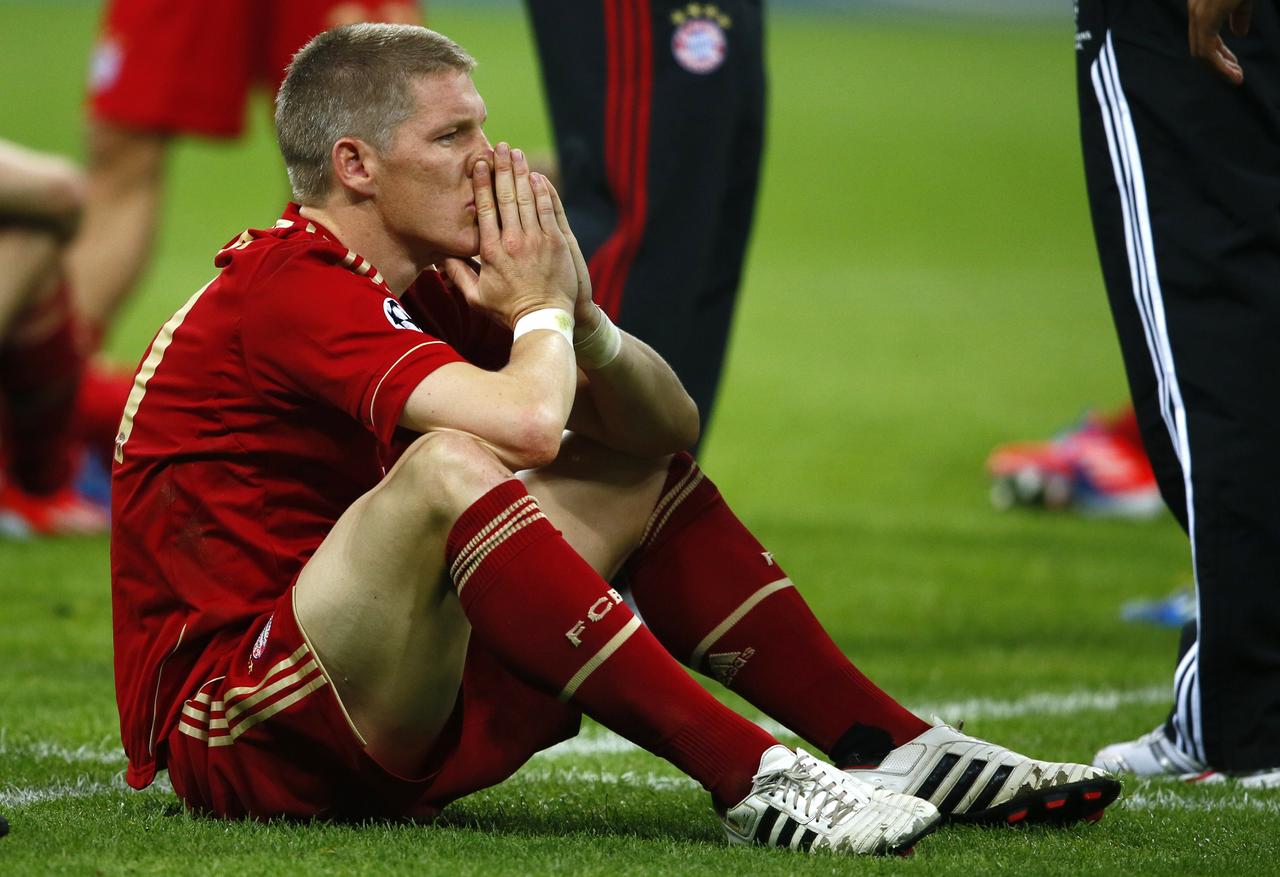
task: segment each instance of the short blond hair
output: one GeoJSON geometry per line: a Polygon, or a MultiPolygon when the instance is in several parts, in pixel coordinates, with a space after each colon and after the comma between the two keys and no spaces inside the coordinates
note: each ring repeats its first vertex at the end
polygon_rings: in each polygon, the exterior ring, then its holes
{"type": "Polygon", "coordinates": [[[333,144],[344,136],[361,139],[380,151],[388,148],[396,128],[416,112],[418,103],[411,83],[422,77],[446,71],[472,72],[477,62],[455,42],[433,30],[413,25],[368,23],[342,26],[317,35],[294,56],[276,98],[275,123],[277,139],[286,167],[295,200],[306,205],[322,202],[332,185],[330,157],[333,144]]]}

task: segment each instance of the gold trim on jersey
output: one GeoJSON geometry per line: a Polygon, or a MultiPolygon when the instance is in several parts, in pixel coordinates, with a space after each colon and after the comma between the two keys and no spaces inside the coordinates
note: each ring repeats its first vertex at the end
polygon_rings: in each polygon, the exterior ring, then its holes
{"type": "Polygon", "coordinates": [[[158,715],[158,702],[163,672],[168,661],[178,650],[184,637],[188,625],[184,623],[173,648],[161,663],[156,675],[156,684],[153,699],[153,705],[152,720],[148,743],[148,753],[154,756],[154,746],[156,726],[158,715]]]}
{"type": "Polygon", "coordinates": [[[411,348],[400,356],[386,371],[379,380],[371,397],[369,423],[370,427],[375,426],[375,421],[376,399],[385,380],[400,364],[404,359],[414,352],[424,347],[444,343],[444,341],[435,341],[423,342],[411,348]]]}
{"type": "Polygon", "coordinates": [[[133,386],[124,409],[115,443],[114,456],[115,463],[122,463],[124,458],[124,447],[131,435],[136,415],[147,391],[147,385],[155,373],[173,339],[175,333],[185,320],[192,307],[217,278],[215,278],[197,291],[164,325],[156,337],[146,358],[135,377],[133,386]]]}

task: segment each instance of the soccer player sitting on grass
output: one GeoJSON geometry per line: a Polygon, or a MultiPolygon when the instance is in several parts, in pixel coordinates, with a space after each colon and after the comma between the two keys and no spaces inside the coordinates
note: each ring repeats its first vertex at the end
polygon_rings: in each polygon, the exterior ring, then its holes
{"type": "Polygon", "coordinates": [[[76,337],[77,327],[63,267],[66,245],[74,234],[79,221],[85,186],[80,170],[61,157],[34,152],[11,142],[0,141],[0,426],[0,536],[19,537],[106,532],[107,514],[79,493],[72,484],[76,450],[76,401],[86,366],[76,337]]]}
{"type": "Polygon", "coordinates": [[[1093,767],[1039,762],[915,717],[864,677],[830,640],[775,560],[741,524],[684,449],[698,436],[697,410],[669,368],[647,346],[613,327],[592,302],[589,276],[555,191],[518,150],[485,139],[485,107],[471,80],[472,58],[444,36],[412,26],[356,25],[323,33],[297,54],[277,100],[276,128],[296,198],[273,229],[243,232],[216,256],[220,272],[161,328],[144,359],[116,441],[112,549],[117,690],[130,784],[142,788],[167,766],[174,789],[190,808],[222,816],[429,817],[454,799],[507,778],[535,752],[576,734],[582,713],[676,765],[709,790],[732,842],[861,853],[907,850],[946,814],[981,822],[1066,821],[1097,816],[1118,795],[1119,783],[1093,767]],[[710,674],[812,743],[830,762],[787,747],[704,691],[678,663],[710,674]],[[629,582],[644,625],[607,581],[621,574],[629,582]]]}

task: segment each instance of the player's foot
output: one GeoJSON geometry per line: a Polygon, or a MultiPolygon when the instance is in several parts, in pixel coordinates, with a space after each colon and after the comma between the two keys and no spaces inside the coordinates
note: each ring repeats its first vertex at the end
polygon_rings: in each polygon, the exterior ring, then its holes
{"type": "Polygon", "coordinates": [[[871,786],[798,749],[794,752],[778,744],[764,752],[749,795],[724,815],[725,830],[730,844],[755,844],[808,851],[824,850],[855,854],[908,854],[916,842],[936,828],[941,816],[933,805],[916,798],[871,786]]]}
{"type": "Polygon", "coordinates": [[[39,536],[86,535],[105,533],[109,528],[109,515],[68,486],[47,496],[31,494],[10,483],[0,486],[0,537],[23,539],[39,536]]]}
{"type": "Polygon", "coordinates": [[[1212,768],[1178,748],[1169,738],[1162,725],[1134,740],[1113,744],[1100,750],[1094,758],[1095,765],[1113,772],[1133,774],[1140,777],[1174,777],[1189,783],[1214,784],[1232,781],[1247,789],[1280,789],[1280,766],[1252,771],[1222,771],[1212,768]]]}
{"type": "Polygon", "coordinates": [[[1132,774],[1141,777],[1171,776],[1192,780],[1210,771],[1208,765],[1178,748],[1168,736],[1162,725],[1136,739],[1112,744],[1103,748],[1094,756],[1093,765],[1111,772],[1132,774]]]}
{"type": "Polygon", "coordinates": [[[1015,825],[1042,822],[1065,823],[1083,819],[1095,822],[1120,793],[1121,782],[1099,768],[1079,764],[1046,762],[1032,759],[998,745],[968,736],[936,719],[933,728],[890,752],[877,767],[848,769],[849,774],[893,791],[917,796],[934,803],[946,818],[962,822],[1015,825]]]}
{"type": "Polygon", "coordinates": [[[1142,445],[1131,409],[1112,415],[1089,414],[1079,423],[1047,441],[1016,443],[998,446],[987,460],[987,470],[992,479],[991,497],[993,504],[1002,509],[1014,506],[1042,506],[1048,508],[1068,508],[1087,515],[1146,519],[1159,513],[1163,507],[1155,477],[1142,445]]]}

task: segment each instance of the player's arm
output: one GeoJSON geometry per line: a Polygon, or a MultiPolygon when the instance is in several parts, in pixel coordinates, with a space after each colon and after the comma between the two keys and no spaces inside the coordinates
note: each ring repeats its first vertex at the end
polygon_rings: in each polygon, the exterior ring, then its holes
{"type": "MultiPolygon", "coordinates": [[[[619,333],[620,343],[616,357],[601,367],[592,367],[580,360],[579,392],[569,419],[569,428],[625,453],[643,457],[655,457],[688,449],[698,441],[700,425],[697,407],[669,365],[648,345],[628,333],[613,329],[619,333]]],[[[594,305],[598,320],[608,320],[594,305]]]]}
{"type": "Polygon", "coordinates": [[[558,194],[548,182],[559,226],[572,254],[578,285],[576,304],[575,346],[580,373],[579,390],[569,421],[569,427],[617,450],[640,457],[655,457],[688,449],[696,443],[701,429],[696,405],[668,364],[649,345],[616,328],[592,299],[592,288],[587,265],[570,227],[558,194]]]}
{"type": "Polygon", "coordinates": [[[478,161],[472,173],[480,238],[480,271],[478,275],[465,260],[446,259],[444,270],[469,303],[513,327],[516,336],[507,366],[498,371],[487,371],[465,363],[452,363],[436,369],[413,389],[400,417],[401,425],[419,432],[454,430],[469,433],[489,446],[513,470],[542,466],[554,459],[574,400],[577,376],[571,334],[576,290],[575,271],[570,251],[557,220],[549,186],[540,178],[531,178],[523,155],[513,156],[503,143],[495,152],[493,181],[486,162],[478,161]]]}
{"type": "Polygon", "coordinates": [[[82,173],[72,162],[59,157],[36,152],[6,141],[0,141],[0,218],[41,222],[64,235],[69,235],[76,226],[85,195],[85,181],[82,173]]]}

